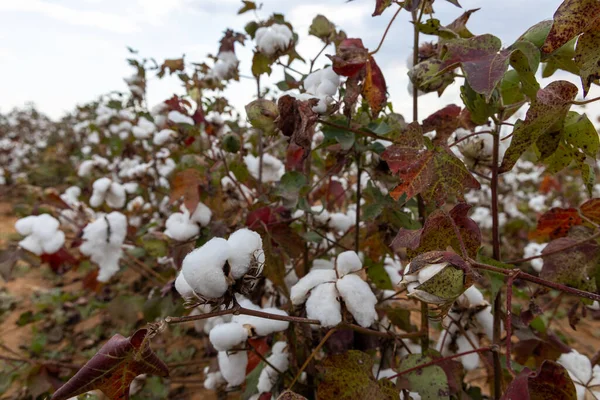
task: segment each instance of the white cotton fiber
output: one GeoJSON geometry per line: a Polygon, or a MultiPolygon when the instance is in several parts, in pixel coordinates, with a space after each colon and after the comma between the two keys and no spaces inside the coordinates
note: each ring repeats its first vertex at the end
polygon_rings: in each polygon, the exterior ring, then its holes
{"type": "Polygon", "coordinates": [[[239,345],[247,340],[248,336],[248,330],[242,325],[234,321],[235,322],[225,323],[220,325],[214,326],[210,332],[209,339],[216,350],[221,351],[227,351],[239,345]]]}
{"type": "Polygon", "coordinates": [[[358,271],[362,269],[362,263],[356,252],[352,251],[346,251],[339,254],[336,261],[336,266],[337,272],[339,277],[343,277],[347,274],[358,271]]]}
{"type": "Polygon", "coordinates": [[[101,216],[96,220],[85,227],[82,236],[83,242],[80,248],[82,254],[90,256],[90,259],[98,265],[100,269],[97,280],[101,282],[107,282],[119,269],[119,261],[122,255],[123,251],[121,247],[125,239],[127,232],[127,220],[125,216],[118,212],[113,212],[107,215],[101,216]]]}
{"type": "Polygon", "coordinates": [[[342,322],[341,309],[341,305],[337,298],[338,294],[335,283],[322,283],[313,289],[306,303],[307,318],[319,320],[323,327],[332,327],[337,325],[342,322]]]}
{"type": "Polygon", "coordinates": [[[217,390],[219,386],[223,385],[226,381],[220,371],[213,372],[209,372],[208,367],[206,367],[204,372],[205,374],[204,387],[209,390],[217,390]]]}
{"type": "Polygon", "coordinates": [[[248,362],[247,351],[240,351],[227,354],[226,350],[218,353],[218,360],[219,368],[223,376],[230,386],[238,386],[244,383],[246,374],[246,369],[248,362]]]}
{"type": "Polygon", "coordinates": [[[181,113],[181,112],[175,110],[168,112],[168,118],[171,122],[178,123],[182,123],[192,125],[194,125],[194,120],[190,117],[181,113]]]}
{"type": "Polygon", "coordinates": [[[195,292],[209,298],[218,298],[222,296],[228,288],[227,280],[224,274],[223,267],[229,256],[229,247],[226,240],[222,238],[213,238],[202,246],[188,254],[184,259],[182,265],[182,272],[186,280],[195,292]]]}
{"type": "Polygon", "coordinates": [[[417,271],[418,276],[418,280],[421,284],[429,280],[443,269],[449,264],[447,263],[439,263],[437,264],[432,264],[425,267],[417,271]]]}
{"type": "Polygon", "coordinates": [[[293,305],[299,305],[305,302],[309,292],[316,286],[324,283],[325,282],[335,282],[337,278],[334,270],[324,269],[319,269],[315,270],[313,269],[305,276],[300,279],[291,289],[290,297],[293,305]]]}
{"type": "Polygon", "coordinates": [[[64,233],[58,229],[60,225],[58,220],[48,214],[43,214],[36,216],[29,216],[18,220],[15,224],[15,229],[22,235],[26,235],[26,238],[18,243],[22,248],[31,252],[37,255],[46,254],[51,254],[55,253],[64,245],[65,239],[64,233]]]}
{"type": "Polygon", "coordinates": [[[181,213],[177,212],[170,215],[165,223],[166,229],[164,233],[169,237],[178,241],[186,241],[199,234],[201,228],[196,224],[190,221],[189,214],[181,213]]]}
{"type": "Polygon", "coordinates": [[[278,378],[280,372],[285,372],[289,367],[289,363],[288,354],[285,350],[287,343],[282,341],[278,341],[272,347],[272,354],[267,359],[268,362],[261,372],[259,376],[257,387],[259,393],[266,393],[271,391],[278,378]]]}
{"type": "Polygon", "coordinates": [[[190,286],[185,279],[185,278],[181,272],[180,272],[177,277],[174,284],[175,288],[180,295],[184,298],[190,298],[194,296],[194,292],[192,288],[190,286]]]}
{"type": "Polygon", "coordinates": [[[133,136],[139,139],[147,139],[156,131],[156,127],[153,122],[152,122],[147,119],[142,117],[139,120],[136,126],[135,125],[132,129],[133,136]]]}
{"type": "Polygon", "coordinates": [[[212,215],[212,211],[203,203],[199,202],[196,208],[190,218],[191,221],[198,223],[203,226],[208,225],[211,219],[212,215]]]}
{"type": "Polygon", "coordinates": [[[377,303],[377,299],[367,282],[363,281],[358,275],[346,275],[336,282],[337,289],[347,308],[359,325],[366,327],[371,326],[377,319],[377,313],[375,307],[377,303]]]}
{"type": "MultiPolygon", "coordinates": [[[[285,172],[285,166],[280,160],[269,154],[264,154],[262,162],[263,167],[262,174],[262,181],[265,183],[279,181],[285,172]]],[[[255,179],[259,179],[259,158],[249,154],[244,157],[244,162],[247,167],[249,172],[255,179]]]]}
{"type": "Polygon", "coordinates": [[[228,261],[231,269],[231,275],[236,279],[238,279],[245,275],[249,268],[251,262],[254,257],[261,257],[264,261],[264,255],[262,252],[262,240],[260,235],[256,232],[246,228],[235,231],[230,235],[227,241],[231,249],[228,261]]]}
{"type": "Polygon", "coordinates": [[[154,134],[153,140],[153,144],[157,146],[161,146],[165,144],[168,140],[177,136],[176,132],[170,129],[164,129],[154,134]]]}
{"type": "Polygon", "coordinates": [[[255,37],[257,45],[259,51],[269,56],[273,55],[278,51],[283,51],[289,46],[293,37],[293,33],[287,25],[281,24],[274,24],[268,27],[262,27],[256,30],[255,37]]]}
{"type": "Polygon", "coordinates": [[[113,182],[110,178],[100,178],[93,183],[93,192],[90,198],[90,206],[95,207],[100,207],[105,202],[110,207],[119,209],[125,207],[126,197],[125,187],[117,182],[113,182]]]}
{"type": "MultiPolygon", "coordinates": [[[[266,336],[272,333],[286,330],[289,326],[289,322],[285,321],[274,320],[241,314],[233,316],[232,321],[242,325],[248,325],[254,328],[254,331],[257,336],[266,336]]],[[[289,316],[285,311],[275,308],[268,308],[262,309],[256,306],[252,308],[248,307],[247,302],[246,305],[241,304],[243,307],[262,311],[266,313],[284,316],[289,316]]]]}

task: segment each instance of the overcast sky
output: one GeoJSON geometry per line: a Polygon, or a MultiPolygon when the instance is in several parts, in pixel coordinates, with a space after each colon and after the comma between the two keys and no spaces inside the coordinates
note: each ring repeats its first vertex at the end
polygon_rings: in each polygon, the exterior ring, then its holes
{"type": "MultiPolygon", "coordinates": [[[[253,13],[236,16],[241,0],[0,0],[0,110],[5,111],[30,101],[52,117],[58,117],[78,104],[95,99],[100,93],[127,89],[122,79],[133,72],[125,61],[128,46],[139,50],[141,54],[161,60],[165,58],[176,58],[185,53],[187,61],[204,61],[207,53],[216,53],[219,40],[227,27],[242,31],[245,24],[254,17],[253,13]]],[[[375,48],[392,14],[391,9],[378,17],[370,17],[376,0],[358,0],[348,3],[343,0],[263,0],[259,16],[266,19],[273,11],[284,13],[300,37],[298,49],[301,55],[310,58],[320,50],[320,41],[306,34],[312,18],[322,13],[353,37],[361,37],[368,48],[375,48]]],[[[435,2],[436,17],[446,25],[467,9],[482,7],[470,18],[469,27],[475,34],[492,33],[500,37],[505,45],[509,45],[531,25],[550,18],[562,0],[460,0],[463,10],[441,0],[435,2]]],[[[395,110],[410,116],[410,98],[407,91],[406,60],[411,50],[412,36],[407,12],[402,12],[389,33],[388,39],[376,58],[384,73],[395,110]]],[[[181,93],[176,78],[161,81],[151,80],[148,91],[150,105],[160,102],[174,93],[181,93]]],[[[233,83],[226,93],[235,105],[240,107],[250,101],[255,91],[255,82],[243,79],[238,83],[233,83]]],[[[435,93],[422,97],[423,116],[445,104],[458,101],[458,84],[453,84],[439,100],[435,93]]],[[[248,75],[253,44],[248,42],[245,48],[237,47],[241,71],[248,75]]],[[[561,73],[560,78],[566,78],[581,86],[578,78],[561,73]]],[[[293,65],[305,72],[308,67],[300,63],[293,65]]],[[[598,96],[600,92],[596,86],[589,96],[598,96]]],[[[322,56],[322,63],[329,61],[322,56]]]]}

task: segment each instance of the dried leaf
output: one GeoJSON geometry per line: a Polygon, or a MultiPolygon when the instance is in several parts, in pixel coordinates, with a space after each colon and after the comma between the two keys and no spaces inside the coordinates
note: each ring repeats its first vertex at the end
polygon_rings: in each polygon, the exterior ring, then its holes
{"type": "Polygon", "coordinates": [[[387,89],[385,79],[380,69],[376,63],[373,57],[370,57],[366,64],[366,72],[362,90],[362,95],[367,101],[371,109],[372,118],[376,118],[379,113],[387,103],[387,89]]]}
{"type": "Polygon", "coordinates": [[[565,0],[559,7],[554,15],[554,21],[551,29],[545,40],[542,51],[548,54],[554,52],[572,39],[594,27],[600,17],[600,3],[596,0],[565,0]]]}
{"type": "Polygon", "coordinates": [[[350,77],[355,75],[365,68],[366,63],[369,59],[368,51],[364,46],[361,39],[351,38],[343,40],[337,48],[336,55],[327,55],[332,61],[333,70],[339,75],[350,77]]]}
{"type": "Polygon", "coordinates": [[[514,379],[507,389],[501,400],[576,400],[577,396],[574,383],[571,379],[567,370],[563,366],[553,361],[545,360],[537,372],[533,372],[528,368],[524,368],[522,372],[514,379]]]}
{"type": "Polygon", "coordinates": [[[200,201],[200,185],[203,181],[200,171],[192,168],[189,168],[176,173],[171,183],[171,187],[170,202],[172,203],[182,198],[187,209],[191,214],[195,211],[197,206],[200,201]]]}
{"type": "Polygon", "coordinates": [[[580,210],[583,216],[589,219],[595,223],[600,223],[600,198],[595,198],[587,201],[580,206],[580,210]]]}
{"type": "Polygon", "coordinates": [[[567,209],[559,208],[552,208],[541,216],[538,221],[536,229],[531,236],[539,240],[545,240],[549,239],[553,240],[558,238],[567,236],[572,226],[580,225],[584,222],[579,215],[577,209],[571,208],[567,209]]]}
{"type": "Polygon", "coordinates": [[[312,138],[315,132],[315,126],[319,118],[319,114],[313,111],[313,107],[318,103],[318,99],[312,99],[305,101],[298,100],[288,95],[279,98],[278,103],[279,118],[277,121],[277,126],[285,136],[290,137],[290,145],[295,144],[303,149],[303,161],[309,156],[312,142],[312,138]]]}
{"type": "Polygon", "coordinates": [[[110,400],[129,399],[129,386],[136,376],[143,374],[149,374],[167,377],[169,373],[167,366],[157,357],[150,347],[147,329],[140,329],[127,339],[119,334],[115,334],[73,377],[53,394],[51,400],[64,400],[95,389],[100,389],[110,400]]]}

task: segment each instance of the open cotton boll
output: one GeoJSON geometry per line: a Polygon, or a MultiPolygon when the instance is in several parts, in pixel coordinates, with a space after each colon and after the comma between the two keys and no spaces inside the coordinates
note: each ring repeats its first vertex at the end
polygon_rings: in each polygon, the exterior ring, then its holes
{"type": "Polygon", "coordinates": [[[346,251],[339,254],[336,261],[336,269],[339,277],[343,277],[347,274],[358,271],[362,269],[362,263],[355,251],[346,251]]]}
{"type": "Polygon", "coordinates": [[[135,125],[132,129],[133,136],[139,139],[147,139],[156,131],[156,127],[153,122],[152,122],[147,119],[142,117],[139,120],[136,126],[135,125]]]}
{"type": "Polygon", "coordinates": [[[99,207],[105,202],[110,207],[119,209],[125,207],[126,197],[125,188],[121,184],[114,182],[110,179],[105,177],[106,178],[101,178],[95,181],[93,185],[93,192],[90,198],[90,206],[95,207],[99,207]]]}
{"type": "Polygon", "coordinates": [[[101,217],[86,226],[83,231],[83,242],[80,248],[81,253],[90,257],[90,259],[98,265],[100,270],[97,279],[100,282],[107,282],[119,269],[119,261],[122,255],[123,251],[121,247],[125,239],[127,231],[127,220],[125,216],[118,212],[112,212],[101,217]]]}
{"type": "Polygon", "coordinates": [[[558,358],[557,362],[567,369],[570,377],[573,381],[575,385],[578,400],[586,400],[589,398],[600,398],[600,366],[596,365],[593,366],[588,357],[579,353],[575,350],[571,350],[571,352],[562,355],[558,358]]]}
{"type": "Polygon", "coordinates": [[[229,256],[229,247],[227,241],[222,238],[213,238],[201,247],[190,252],[184,259],[182,265],[182,272],[186,280],[192,289],[197,293],[208,298],[219,298],[226,292],[229,286],[223,268],[229,256]]]}
{"type": "Polygon", "coordinates": [[[27,237],[18,243],[22,248],[31,252],[37,255],[56,253],[64,244],[65,240],[64,232],[58,230],[60,224],[58,220],[48,214],[43,214],[36,216],[29,216],[18,220],[15,224],[15,228],[18,233],[27,237]]]}
{"type": "Polygon", "coordinates": [[[154,134],[153,140],[153,144],[157,146],[161,146],[166,143],[169,139],[174,138],[178,135],[177,134],[176,132],[170,129],[162,129],[162,130],[154,134]]]}
{"type": "Polygon", "coordinates": [[[421,269],[417,272],[418,274],[418,280],[421,284],[429,280],[430,279],[438,273],[448,265],[448,263],[439,263],[437,264],[432,264],[425,267],[421,269]]]}
{"type": "Polygon", "coordinates": [[[194,125],[194,120],[190,117],[181,113],[181,112],[174,110],[173,110],[168,113],[168,120],[175,123],[182,123],[192,125],[194,125]]]}
{"type": "Polygon", "coordinates": [[[70,186],[72,187],[67,188],[64,193],[60,195],[60,198],[66,203],[71,206],[73,206],[77,204],[78,203],[78,199],[81,194],[81,190],[79,187],[75,186],[70,186]]]}
{"type": "Polygon", "coordinates": [[[334,72],[332,67],[328,67],[309,74],[304,81],[304,87],[307,92],[311,94],[318,95],[334,96],[337,92],[340,81],[340,77],[334,72]]]}
{"type": "Polygon", "coordinates": [[[238,67],[239,61],[234,52],[230,51],[223,51],[218,54],[216,62],[208,76],[215,77],[220,80],[226,79],[231,76],[233,71],[238,67]]]}
{"type": "Polygon", "coordinates": [[[225,351],[220,351],[218,354],[218,360],[219,368],[224,378],[230,386],[238,386],[244,383],[246,374],[246,369],[248,362],[247,352],[243,351],[239,351],[234,353],[229,353],[225,351]]]}
{"type": "Polygon", "coordinates": [[[336,281],[336,287],[346,306],[358,324],[364,327],[368,327],[374,323],[377,318],[377,313],[374,306],[377,304],[377,299],[367,282],[363,281],[358,275],[347,275],[336,281]]]}
{"type": "Polygon", "coordinates": [[[214,327],[210,332],[209,338],[214,348],[219,351],[227,351],[239,345],[247,340],[248,336],[248,330],[242,325],[234,321],[229,323],[225,323],[214,327]]]}
{"type": "Polygon", "coordinates": [[[231,249],[231,252],[228,260],[231,271],[231,275],[236,279],[238,279],[245,275],[249,268],[254,257],[262,257],[264,263],[264,254],[262,251],[262,240],[260,235],[256,232],[246,228],[235,231],[228,239],[228,243],[231,249]]]}
{"type": "Polygon", "coordinates": [[[180,295],[184,298],[190,298],[194,296],[194,291],[185,279],[185,278],[181,272],[180,272],[177,277],[174,284],[175,288],[180,295]]]}
{"type": "MultiPolygon", "coordinates": [[[[196,208],[190,218],[191,221],[196,222],[203,226],[208,225],[211,219],[212,215],[212,211],[203,203],[199,202],[196,208]]],[[[185,205],[181,207],[186,210],[185,205]]]]}
{"type": "Polygon", "coordinates": [[[314,260],[313,261],[311,271],[314,270],[323,269],[327,269],[332,270],[335,268],[334,263],[328,260],[318,259],[314,260]]]}
{"type": "Polygon", "coordinates": [[[266,359],[267,361],[266,365],[261,372],[259,376],[257,387],[259,393],[271,392],[274,385],[277,381],[280,372],[285,372],[289,367],[289,363],[288,354],[285,350],[287,343],[282,341],[278,341],[272,347],[272,354],[266,359]]]}
{"type": "Polygon", "coordinates": [[[332,327],[338,325],[342,321],[341,310],[341,305],[337,298],[338,294],[335,283],[322,283],[313,289],[306,303],[306,307],[307,317],[310,319],[318,319],[323,327],[332,327]]]}
{"type": "MultiPolygon", "coordinates": [[[[524,258],[532,257],[541,255],[542,252],[547,245],[547,243],[543,243],[541,244],[533,242],[529,242],[524,249],[524,258]]],[[[538,258],[530,261],[532,268],[537,272],[541,272],[544,262],[542,258],[538,258]]]]}
{"type": "Polygon", "coordinates": [[[489,305],[483,309],[476,314],[475,313],[475,318],[477,322],[485,333],[491,340],[493,337],[493,318],[492,309],[489,305]]]}
{"type": "Polygon", "coordinates": [[[165,223],[166,230],[164,232],[167,236],[178,241],[186,241],[193,237],[198,235],[200,231],[200,227],[194,222],[190,221],[189,214],[181,213],[174,213],[170,215],[165,223]]]}
{"type": "Polygon", "coordinates": [[[328,224],[329,227],[339,232],[345,232],[356,223],[356,214],[353,212],[349,212],[348,214],[340,213],[331,213],[329,217],[328,224]]]}
{"type": "Polygon", "coordinates": [[[209,372],[209,367],[206,367],[204,371],[205,374],[204,387],[209,390],[217,390],[218,388],[226,383],[225,379],[220,371],[213,372],[209,372]]]}
{"type": "Polygon", "coordinates": [[[291,288],[290,297],[292,304],[297,305],[304,303],[307,299],[308,294],[315,286],[329,282],[335,282],[337,278],[335,270],[329,269],[312,269],[307,275],[303,277],[291,288]]]}
{"type": "MultiPolygon", "coordinates": [[[[248,325],[252,327],[257,336],[266,336],[272,334],[270,333],[285,331],[289,326],[289,321],[284,321],[274,320],[246,315],[237,315],[232,317],[232,322],[235,322],[241,325],[248,325]]],[[[287,312],[276,308],[266,308],[262,309],[259,307],[256,309],[266,313],[284,316],[288,316],[287,312]]],[[[243,306],[247,308],[249,307],[243,306]]]]}
{"type": "MultiPolygon", "coordinates": [[[[436,348],[440,352],[442,356],[448,356],[453,354],[457,354],[473,350],[479,347],[479,341],[475,334],[469,331],[467,331],[468,338],[459,333],[455,338],[456,351],[450,351],[450,347],[452,340],[451,334],[448,334],[446,330],[443,330],[440,335],[436,348]],[[443,349],[442,346],[442,340],[443,342],[443,349]]],[[[479,357],[478,353],[470,353],[459,358],[465,370],[470,371],[476,369],[479,365],[479,357]]]]}
{"type": "Polygon", "coordinates": [[[463,298],[467,300],[470,306],[488,305],[488,304],[480,290],[476,286],[471,286],[463,292],[459,301],[463,298]]]}
{"type": "MultiPolygon", "coordinates": [[[[262,181],[266,183],[270,182],[279,181],[285,172],[285,165],[278,159],[269,154],[263,154],[263,160],[262,181]]],[[[247,167],[249,172],[255,179],[259,179],[259,158],[249,154],[244,157],[244,162],[247,167]]]]}
{"type": "Polygon", "coordinates": [[[287,25],[281,24],[274,24],[268,27],[261,27],[256,30],[255,36],[257,47],[260,52],[269,56],[273,55],[278,51],[283,51],[289,46],[293,38],[293,33],[287,25]]]}

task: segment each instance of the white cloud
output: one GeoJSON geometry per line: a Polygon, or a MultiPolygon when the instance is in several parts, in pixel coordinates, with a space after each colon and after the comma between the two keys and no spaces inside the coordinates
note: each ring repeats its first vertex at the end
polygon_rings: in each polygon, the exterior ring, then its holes
{"type": "Polygon", "coordinates": [[[131,33],[139,31],[139,27],[132,21],[126,17],[120,15],[99,11],[80,10],[45,1],[37,0],[0,0],[0,10],[5,11],[12,11],[32,13],[38,13],[46,16],[69,24],[87,26],[97,28],[116,33],[131,33]]]}

